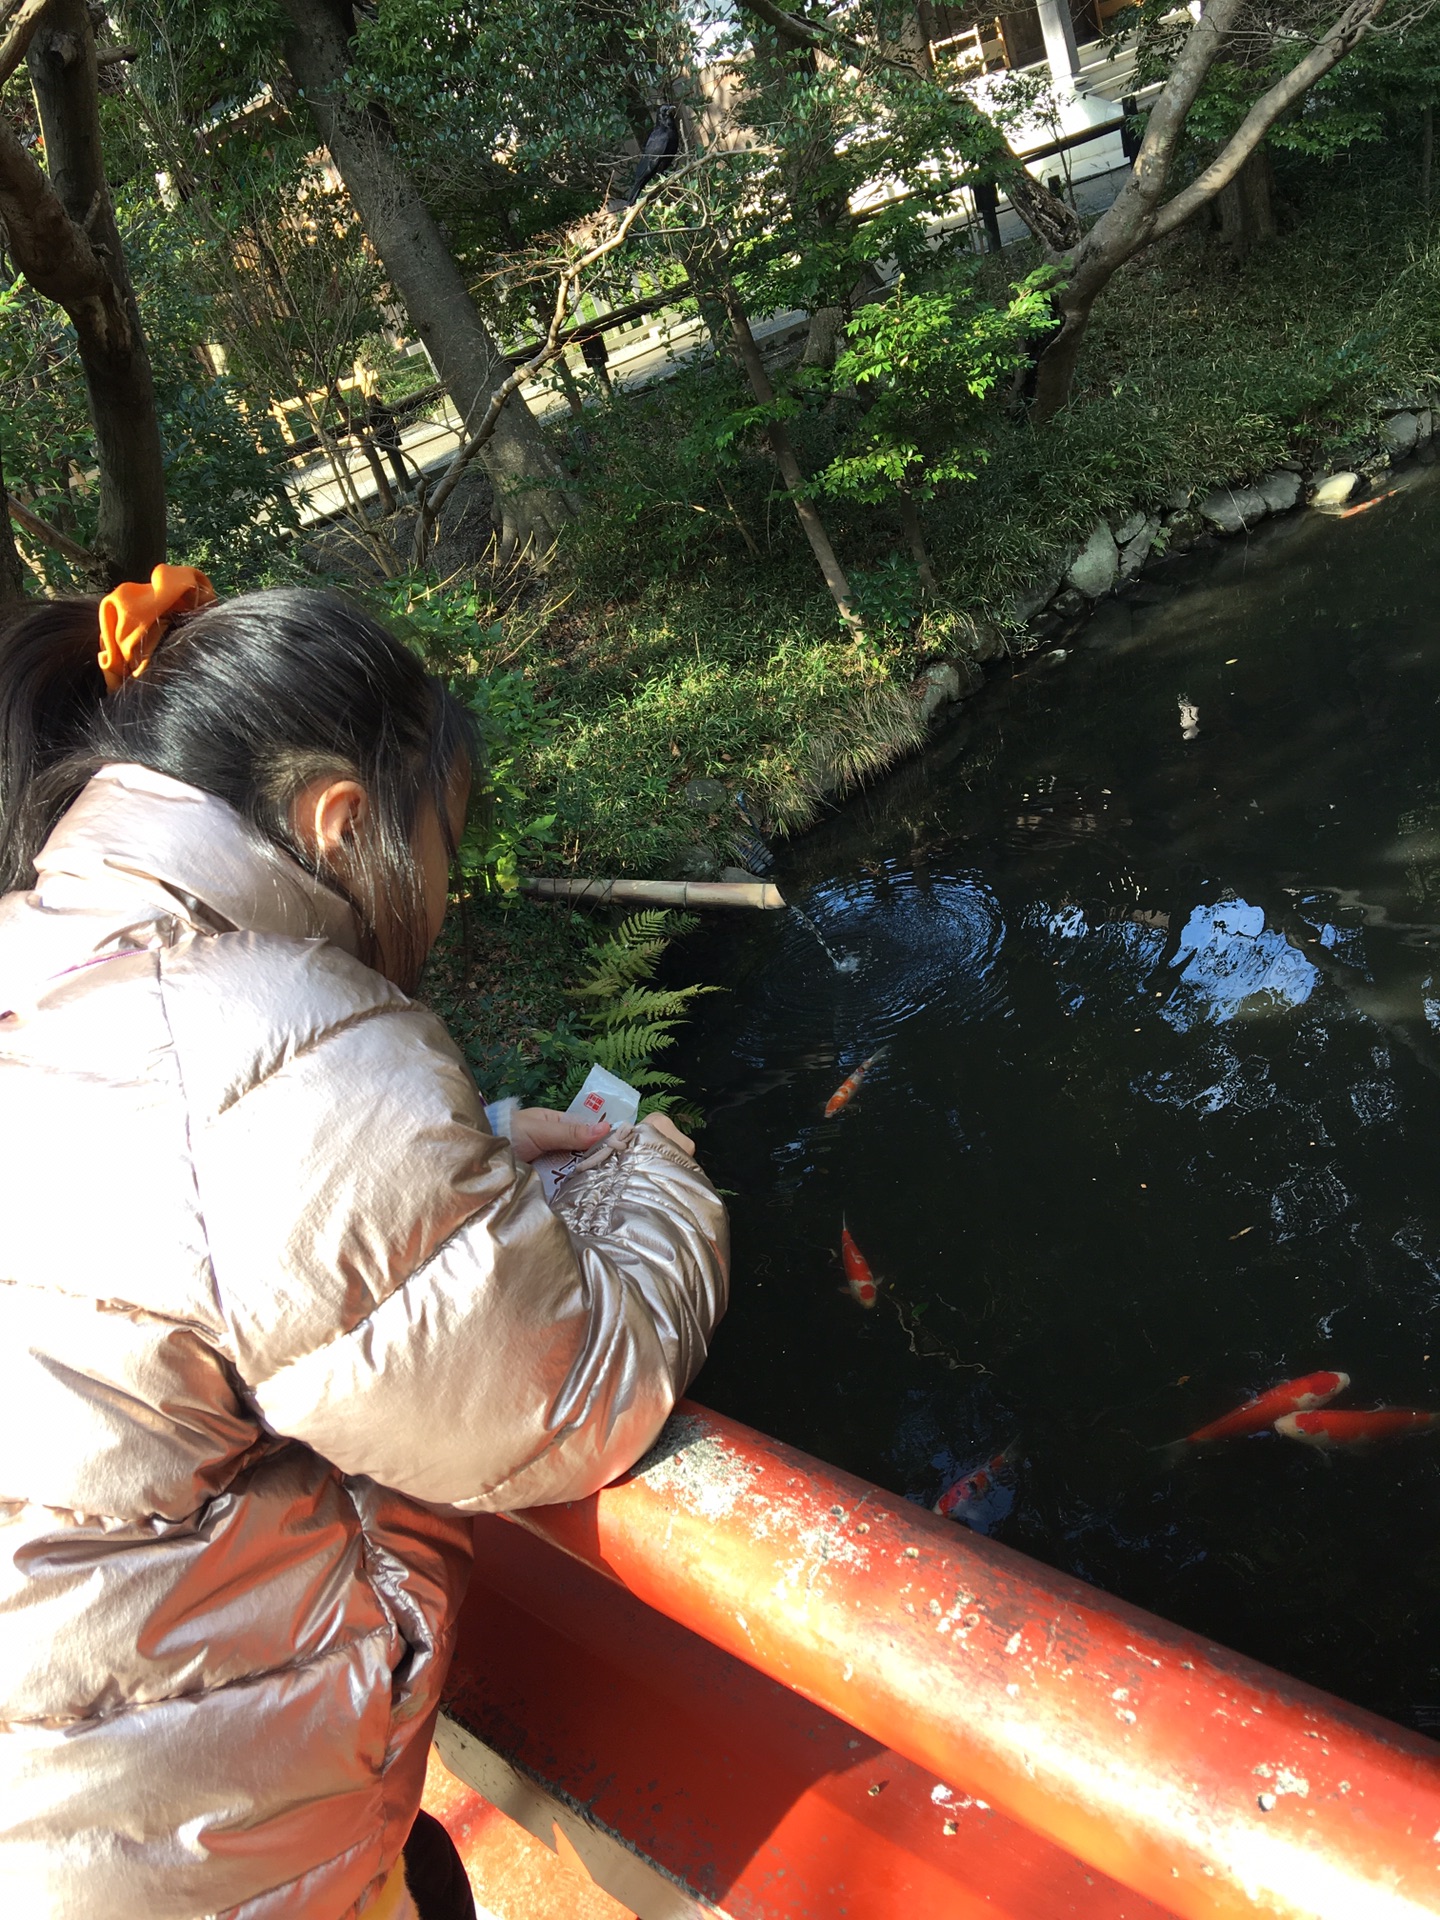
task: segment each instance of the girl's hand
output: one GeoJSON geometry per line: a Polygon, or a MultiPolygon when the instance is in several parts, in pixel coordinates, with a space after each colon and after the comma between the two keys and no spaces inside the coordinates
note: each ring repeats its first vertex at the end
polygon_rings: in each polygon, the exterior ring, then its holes
{"type": "Polygon", "coordinates": [[[596,1146],[611,1130],[608,1123],[589,1123],[543,1107],[516,1109],[510,1124],[510,1143],[516,1159],[529,1163],[550,1152],[585,1152],[596,1146]]]}

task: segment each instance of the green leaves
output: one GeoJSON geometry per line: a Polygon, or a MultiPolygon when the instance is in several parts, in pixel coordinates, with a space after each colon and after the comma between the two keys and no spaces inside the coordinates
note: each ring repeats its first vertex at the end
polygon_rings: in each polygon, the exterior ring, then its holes
{"type": "Polygon", "coordinates": [[[569,1063],[555,1097],[563,1105],[580,1086],[593,1061],[626,1079],[644,1094],[640,1113],[673,1110],[679,1080],[653,1066],[653,1055],[674,1044],[675,1031],[699,994],[719,990],[698,984],[663,990],[647,986],[671,941],[694,929],[694,918],[652,908],[627,917],[609,937],[592,946],[588,969],[567,996],[580,1004],[573,1028],[560,1027],[550,1039],[555,1054],[569,1063]]]}
{"type": "Polygon", "coordinates": [[[863,307],[853,317],[830,379],[833,390],[859,395],[859,413],[845,444],[820,474],[818,486],[835,495],[878,505],[900,488],[923,501],[939,487],[975,478],[986,455],[980,440],[982,405],[1024,359],[1026,339],[1049,322],[1049,271],[1036,272],[1013,289],[1010,301],[1000,306],[983,295],[972,267],[959,262],[917,285],[902,279],[888,298],[863,307]]]}

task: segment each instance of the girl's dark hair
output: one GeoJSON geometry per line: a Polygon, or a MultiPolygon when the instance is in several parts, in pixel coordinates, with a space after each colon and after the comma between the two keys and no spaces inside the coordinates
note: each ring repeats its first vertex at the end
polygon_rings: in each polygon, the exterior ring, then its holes
{"type": "Polygon", "coordinates": [[[471,717],[401,641],[357,607],[329,591],[287,588],[250,593],[175,619],[143,672],[109,695],[98,662],[98,603],[92,599],[50,600],[12,619],[0,633],[0,890],[32,885],[34,858],[61,815],[100,765],[133,762],[219,797],[265,837],[346,898],[356,913],[365,957],[408,988],[416,984],[429,945],[422,882],[412,843],[422,801],[432,800],[448,838],[451,784],[458,762],[478,763],[471,717]],[[329,775],[356,779],[370,798],[370,826],[364,838],[368,895],[385,905],[384,934],[358,898],[298,843],[291,828],[291,804],[308,781],[329,775]]]}

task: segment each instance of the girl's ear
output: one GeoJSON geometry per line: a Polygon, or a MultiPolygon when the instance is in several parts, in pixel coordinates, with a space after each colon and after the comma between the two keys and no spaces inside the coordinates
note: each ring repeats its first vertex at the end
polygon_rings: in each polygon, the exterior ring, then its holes
{"type": "Polygon", "coordinates": [[[369,814],[369,800],[364,788],[352,779],[322,777],[311,782],[297,794],[292,810],[293,830],[300,841],[314,857],[321,861],[332,862],[363,828],[369,814]]]}

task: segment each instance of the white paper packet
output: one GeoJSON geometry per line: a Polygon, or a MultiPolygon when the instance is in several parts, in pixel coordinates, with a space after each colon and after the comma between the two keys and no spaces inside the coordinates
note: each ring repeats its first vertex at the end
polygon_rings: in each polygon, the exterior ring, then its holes
{"type": "MultiPolygon", "coordinates": [[[[618,1077],[598,1065],[593,1065],[583,1084],[566,1110],[568,1116],[596,1123],[608,1121],[612,1129],[635,1123],[640,1102],[640,1093],[618,1077]]],[[[545,1199],[549,1201],[562,1181],[571,1173],[587,1150],[546,1154],[532,1164],[541,1180],[545,1199]]]]}

